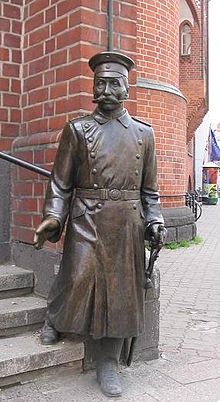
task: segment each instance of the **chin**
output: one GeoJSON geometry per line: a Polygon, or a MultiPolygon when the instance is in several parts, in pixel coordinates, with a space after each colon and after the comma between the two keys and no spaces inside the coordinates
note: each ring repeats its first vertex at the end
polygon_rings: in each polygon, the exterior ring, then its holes
{"type": "Polygon", "coordinates": [[[118,109],[116,108],[112,105],[104,105],[103,107],[103,104],[101,108],[105,111],[113,111],[118,109]]]}
{"type": "Polygon", "coordinates": [[[119,109],[120,107],[120,105],[113,104],[109,103],[101,103],[99,106],[101,110],[108,112],[113,111],[115,111],[119,109]]]}

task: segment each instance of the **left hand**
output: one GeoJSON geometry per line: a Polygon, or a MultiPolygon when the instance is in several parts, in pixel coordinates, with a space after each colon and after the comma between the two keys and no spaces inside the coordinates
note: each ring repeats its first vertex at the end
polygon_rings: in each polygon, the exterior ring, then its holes
{"type": "Polygon", "coordinates": [[[50,218],[46,218],[38,227],[35,233],[34,237],[34,241],[33,243],[35,248],[38,250],[42,248],[45,241],[48,240],[49,240],[50,236],[54,231],[58,231],[60,229],[60,225],[58,221],[56,219],[49,217],[50,218]]]}
{"type": "Polygon", "coordinates": [[[167,231],[163,224],[156,223],[152,223],[148,229],[149,230],[150,242],[151,242],[158,248],[162,248],[163,245],[165,241],[167,231]]]}

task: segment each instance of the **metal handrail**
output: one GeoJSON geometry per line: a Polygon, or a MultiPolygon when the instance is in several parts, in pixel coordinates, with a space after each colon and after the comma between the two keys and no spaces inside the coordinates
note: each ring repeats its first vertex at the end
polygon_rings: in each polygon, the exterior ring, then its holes
{"type": "Polygon", "coordinates": [[[185,196],[185,200],[186,206],[187,206],[191,209],[193,213],[195,218],[195,223],[201,217],[202,213],[202,206],[200,201],[199,203],[199,194],[196,190],[194,193],[191,193],[187,192],[185,196]]]}
{"type": "Polygon", "coordinates": [[[42,175],[49,178],[51,174],[51,172],[47,170],[28,162],[15,157],[8,154],[4,152],[0,151],[0,158],[5,160],[16,165],[27,169],[34,172],[42,175]]]}

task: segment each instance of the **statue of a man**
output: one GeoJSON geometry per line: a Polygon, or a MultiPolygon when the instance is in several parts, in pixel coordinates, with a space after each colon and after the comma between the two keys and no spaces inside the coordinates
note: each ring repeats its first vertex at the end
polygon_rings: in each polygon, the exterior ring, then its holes
{"type": "Polygon", "coordinates": [[[134,65],[132,59],[116,52],[103,52],[92,57],[88,64],[94,72],[94,102],[98,105],[92,114],[70,121],[65,125],[60,142],[46,196],[43,221],[35,233],[35,248],[41,248],[45,240],[55,242],[59,240],[68,216],[61,267],[49,294],[47,318],[40,337],[43,344],[51,344],[57,342],[61,332],[90,336],[94,339],[97,349],[97,378],[104,394],[110,396],[121,396],[121,387],[117,371],[117,366],[124,338],[136,337],[144,331],[144,269],[145,257],[144,240],[146,232],[157,242],[161,242],[161,233],[157,228],[164,222],[161,214],[157,186],[155,148],[153,131],[150,125],[131,117],[124,107],[124,100],[128,98],[128,73],[134,65]]]}

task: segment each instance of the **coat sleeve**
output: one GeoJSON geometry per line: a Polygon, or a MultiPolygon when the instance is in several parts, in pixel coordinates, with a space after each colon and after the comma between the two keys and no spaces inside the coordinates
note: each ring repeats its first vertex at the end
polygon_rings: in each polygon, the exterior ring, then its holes
{"type": "Polygon", "coordinates": [[[143,172],[141,190],[141,197],[144,213],[146,225],[148,226],[154,223],[159,223],[163,224],[164,220],[161,212],[159,195],[157,181],[157,166],[155,148],[155,144],[154,133],[152,128],[148,127],[147,130],[147,139],[146,139],[144,156],[143,165],[143,172]]]}
{"type": "Polygon", "coordinates": [[[50,241],[53,242],[57,242],[61,236],[67,216],[69,212],[70,203],[75,183],[77,160],[77,154],[78,142],[77,135],[71,123],[67,123],[63,130],[60,142],[57,152],[51,176],[48,183],[43,211],[43,220],[50,217],[56,219],[60,224],[60,229],[51,234],[50,241]]]}

